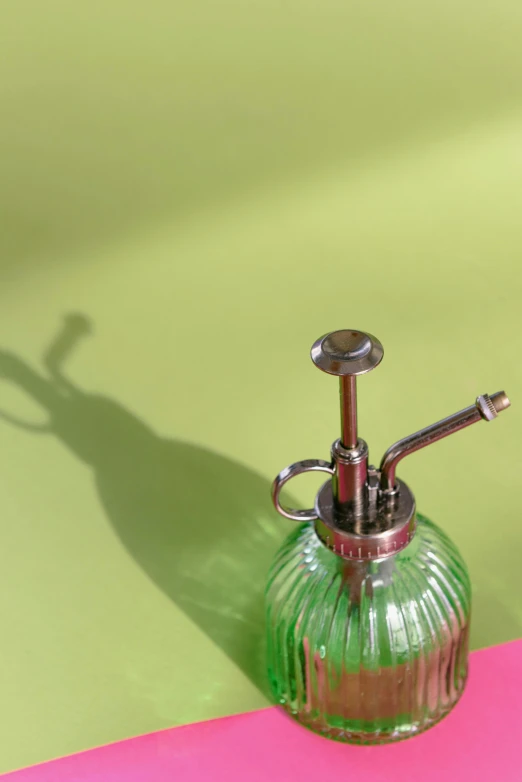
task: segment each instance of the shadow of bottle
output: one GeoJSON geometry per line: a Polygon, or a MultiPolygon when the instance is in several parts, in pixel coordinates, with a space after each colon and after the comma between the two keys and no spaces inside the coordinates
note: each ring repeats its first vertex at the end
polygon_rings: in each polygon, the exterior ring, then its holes
{"type": "Polygon", "coordinates": [[[203,448],[157,435],[150,427],[116,401],[78,389],[61,371],[64,360],[90,325],[83,316],[70,316],[44,357],[45,374],[41,374],[12,352],[0,351],[0,377],[15,383],[48,411],[48,423],[41,428],[0,413],[4,421],[26,429],[54,435],[92,469],[101,505],[125,547],[152,580],[232,659],[261,691],[268,694],[263,662],[264,634],[263,596],[266,574],[273,555],[289,528],[270,506],[270,482],[240,464],[203,448]]]}

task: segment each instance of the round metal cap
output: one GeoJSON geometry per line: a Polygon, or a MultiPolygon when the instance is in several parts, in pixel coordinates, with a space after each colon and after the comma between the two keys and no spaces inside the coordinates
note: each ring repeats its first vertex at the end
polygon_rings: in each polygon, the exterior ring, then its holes
{"type": "Polygon", "coordinates": [[[333,552],[348,560],[366,560],[381,559],[393,555],[407,546],[414,536],[416,524],[415,500],[408,486],[400,481],[396,481],[400,490],[395,497],[378,499],[377,497],[365,507],[362,513],[356,513],[355,509],[341,514],[337,512],[333,496],[331,479],[319,491],[316,498],[315,511],[318,518],[315,522],[315,530],[322,542],[333,552]]]}
{"type": "Polygon", "coordinates": [[[326,373],[339,376],[354,375],[360,375],[368,372],[377,366],[383,358],[383,347],[379,340],[370,334],[355,330],[346,329],[329,333],[319,338],[313,345],[311,351],[311,357],[316,366],[326,373]]]}

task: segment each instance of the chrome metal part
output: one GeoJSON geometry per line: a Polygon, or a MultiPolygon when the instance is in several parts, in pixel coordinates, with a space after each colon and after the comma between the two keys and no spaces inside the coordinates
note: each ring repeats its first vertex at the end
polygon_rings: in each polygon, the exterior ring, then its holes
{"type": "Polygon", "coordinates": [[[392,555],[406,546],[413,537],[416,522],[414,497],[407,485],[399,481],[400,492],[394,497],[380,496],[373,502],[367,502],[364,515],[349,511],[342,515],[337,512],[332,490],[332,482],[328,480],[318,492],[315,509],[318,518],[315,522],[315,529],[322,542],[330,549],[345,559],[354,560],[379,559],[392,555]]]}
{"type": "Polygon", "coordinates": [[[492,395],[491,397],[486,394],[478,397],[476,403],[413,434],[393,444],[385,453],[380,465],[381,479],[381,490],[390,493],[397,491],[396,482],[396,469],[399,462],[406,456],[481,420],[490,421],[511,404],[507,396],[503,391],[492,395]]]}
{"type": "Polygon", "coordinates": [[[511,404],[504,391],[479,396],[474,404],[395,443],[384,454],[379,470],[369,465],[368,445],[357,434],[357,400],[356,377],[376,367],[383,358],[383,346],[373,335],[355,330],[341,330],[324,335],[315,342],[311,350],[312,361],[323,371],[339,377],[341,417],[341,437],[332,444],[331,463],[320,460],[306,460],[287,467],[276,477],[272,489],[273,503],[282,516],[299,521],[314,521],[317,534],[326,546],[345,559],[354,560],[378,559],[392,555],[408,544],[415,532],[415,499],[407,485],[396,477],[397,464],[406,456],[481,420],[491,421],[511,404]],[[280,501],[280,490],[291,478],[308,471],[323,471],[332,476],[318,492],[314,509],[300,510],[285,507],[280,501]]]}
{"type": "Polygon", "coordinates": [[[315,520],[317,516],[314,509],[303,510],[288,508],[282,505],[280,501],[280,493],[284,485],[290,480],[298,475],[308,472],[321,471],[334,475],[334,469],[332,464],[322,460],[314,459],[308,459],[293,464],[283,469],[277,476],[272,485],[272,499],[276,508],[281,515],[292,520],[302,522],[315,520]]]}
{"type": "Polygon", "coordinates": [[[341,437],[339,442],[346,459],[335,459],[336,471],[334,482],[335,500],[341,507],[347,503],[361,505],[365,482],[367,461],[364,465],[358,457],[357,412],[357,399],[356,376],[370,371],[379,364],[383,356],[383,347],[375,337],[362,331],[346,329],[329,333],[316,340],[311,350],[311,357],[316,366],[326,373],[339,376],[341,423],[341,437]],[[348,452],[353,452],[352,459],[348,452]]]}

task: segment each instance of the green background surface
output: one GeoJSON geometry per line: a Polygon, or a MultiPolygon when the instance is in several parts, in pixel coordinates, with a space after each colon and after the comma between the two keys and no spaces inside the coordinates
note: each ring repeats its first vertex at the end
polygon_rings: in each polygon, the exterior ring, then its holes
{"type": "MultiPolygon", "coordinates": [[[[0,467],[1,517],[0,770],[6,770],[155,729],[262,707],[267,703],[260,673],[263,575],[279,542],[290,527],[269,508],[269,481],[285,464],[307,457],[325,458],[338,430],[337,383],[313,368],[307,353],[316,336],[334,328],[355,327],[375,333],[386,346],[382,367],[360,381],[360,427],[376,462],[391,441],[473,402],[477,394],[506,388],[514,407],[493,424],[477,426],[407,460],[400,471],[417,495],[419,508],[450,533],[469,562],[474,586],[473,648],[522,636],[520,557],[521,336],[522,8],[518,0],[371,3],[330,0],[215,0],[67,3],[63,0],[18,0],[4,4],[1,29],[0,352],[0,467]],[[74,346],[72,320],[50,354],[49,348],[70,312],[83,313],[93,332],[74,346]],[[61,352],[74,389],[53,384],[46,369],[61,352]]],[[[316,485],[303,479],[296,483],[294,497],[309,503],[316,485]]]]}

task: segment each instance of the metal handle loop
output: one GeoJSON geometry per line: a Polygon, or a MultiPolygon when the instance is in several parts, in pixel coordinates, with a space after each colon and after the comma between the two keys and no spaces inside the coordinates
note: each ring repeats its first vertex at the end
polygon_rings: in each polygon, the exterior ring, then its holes
{"type": "Polygon", "coordinates": [[[272,499],[275,507],[280,514],[289,519],[301,522],[308,521],[312,521],[318,518],[314,509],[297,509],[287,508],[282,505],[279,500],[280,493],[284,485],[292,478],[300,474],[307,472],[319,471],[326,472],[333,475],[335,470],[333,464],[323,460],[313,459],[308,459],[293,464],[283,469],[275,479],[272,485],[272,499]]]}

